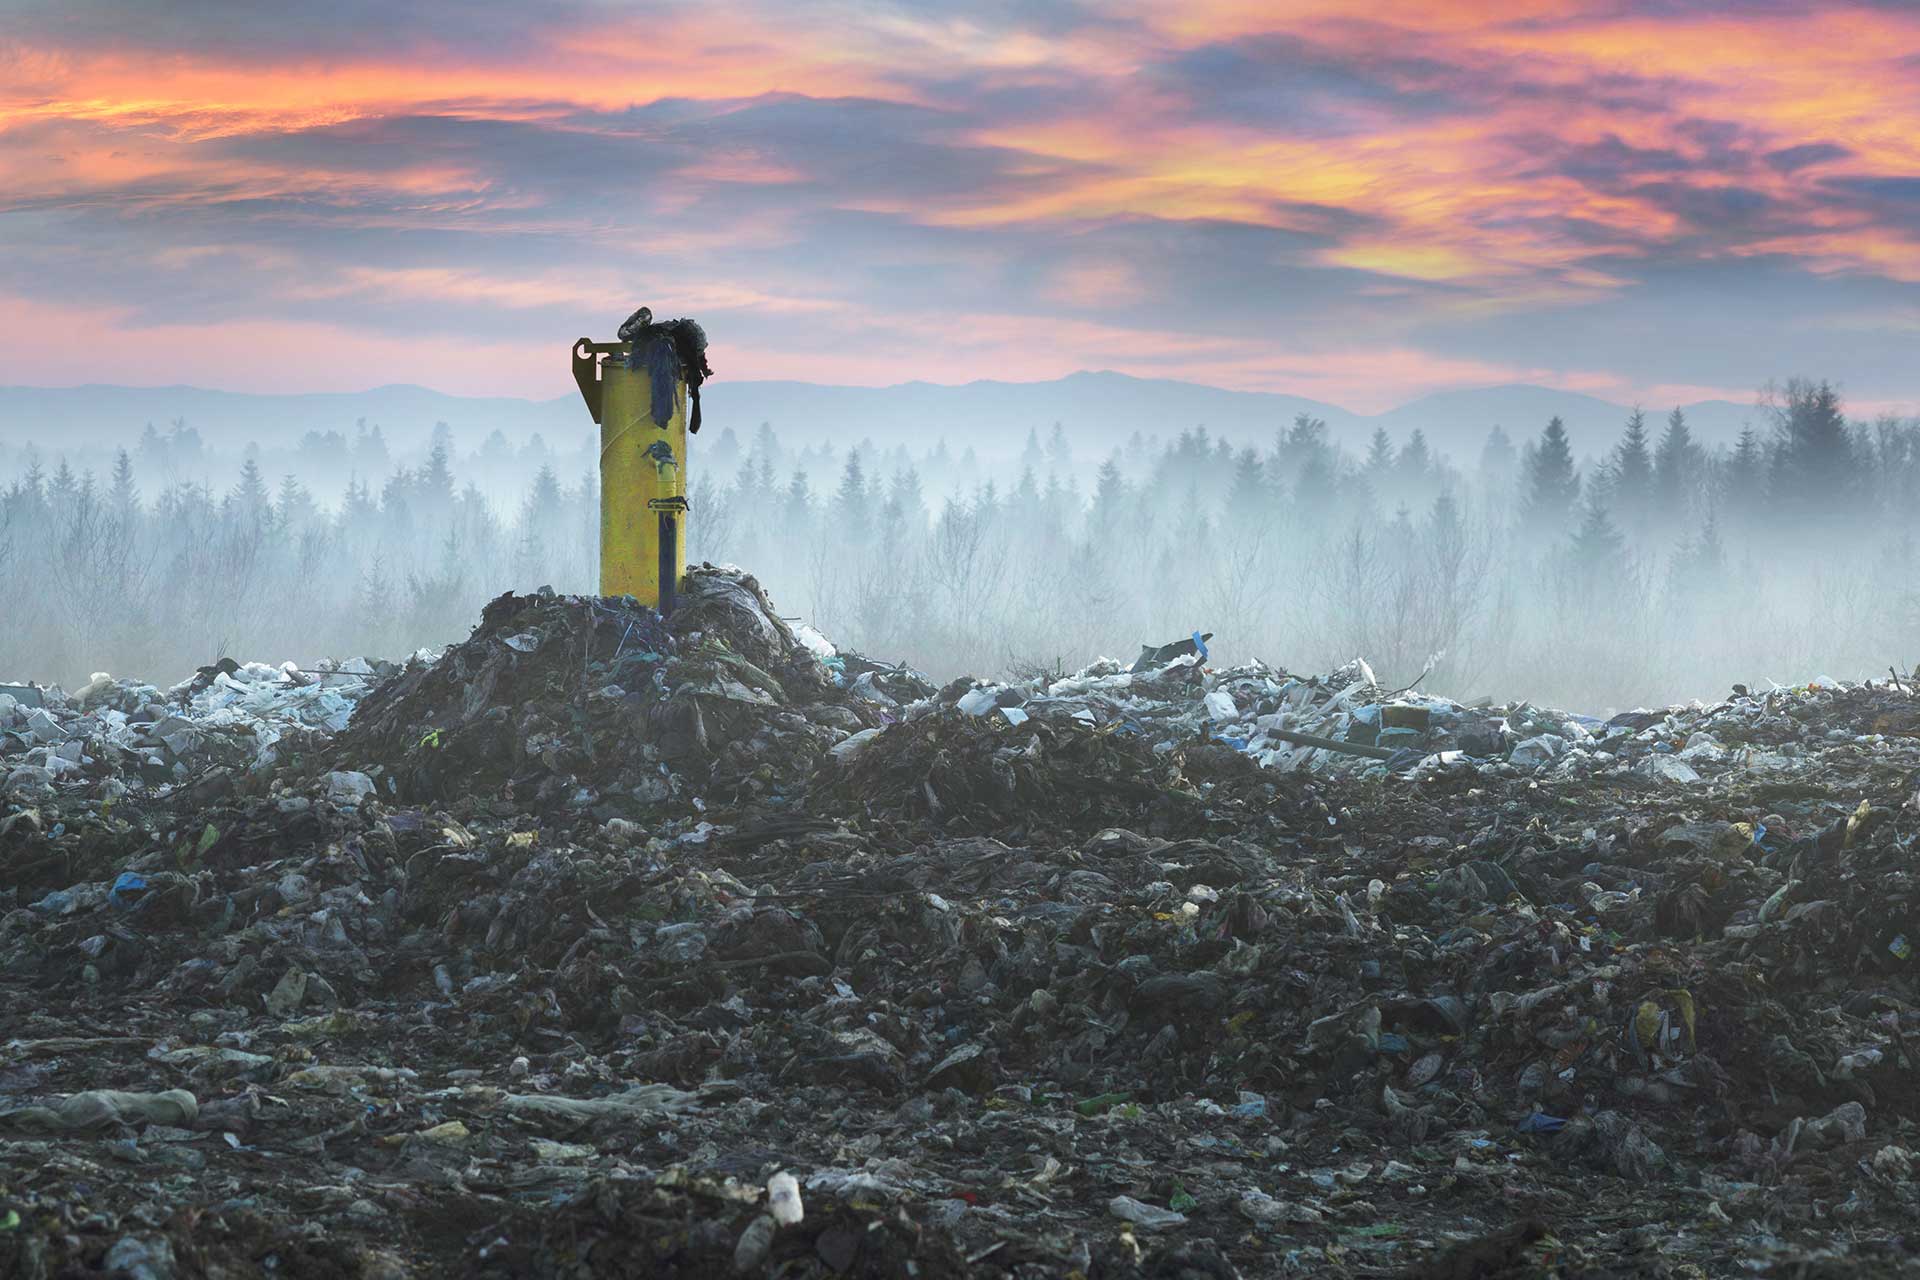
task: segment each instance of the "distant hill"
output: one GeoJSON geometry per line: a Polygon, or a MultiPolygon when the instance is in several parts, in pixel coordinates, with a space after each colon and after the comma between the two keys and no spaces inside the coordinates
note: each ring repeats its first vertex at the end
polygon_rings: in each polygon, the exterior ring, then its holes
{"type": "Polygon", "coordinates": [[[517,443],[537,431],[554,440],[592,428],[575,400],[532,401],[520,399],[460,397],[413,385],[389,385],[358,393],[250,394],[179,386],[147,388],[89,384],[70,388],[0,387],[0,433],[10,442],[32,439],[51,452],[63,441],[78,446],[129,445],[149,422],[163,432],[174,419],[184,419],[213,447],[238,446],[250,441],[291,447],[308,431],[336,430],[352,437],[357,419],[379,424],[395,447],[412,448],[426,443],[436,421],[454,425],[467,445],[475,445],[496,427],[517,443]]]}
{"type": "MultiPolygon", "coordinates": [[[[716,429],[731,425],[745,443],[765,420],[792,446],[828,439],[931,444],[942,436],[956,452],[971,444],[984,456],[1002,456],[1021,447],[1030,428],[1045,434],[1059,420],[1084,458],[1124,446],[1133,433],[1162,434],[1200,425],[1237,443],[1264,443],[1302,411],[1327,420],[1334,437],[1359,453],[1377,425],[1401,443],[1415,427],[1424,430],[1432,447],[1471,466],[1493,424],[1503,425],[1518,445],[1557,414],[1564,419],[1578,454],[1597,454],[1616,440],[1628,408],[1579,393],[1521,384],[1436,393],[1378,415],[1361,415],[1324,402],[1283,394],[1235,391],[1172,380],[1141,379],[1110,372],[1083,372],[1043,383],[980,381],[954,386],[917,382],[874,388],[777,381],[712,382],[704,391],[705,418],[716,429]]],[[[181,387],[147,388],[93,385],[69,388],[0,387],[0,438],[57,453],[62,444],[96,448],[133,442],[148,421],[163,430],[176,417],[190,423],[213,448],[232,448],[250,440],[288,448],[309,430],[339,430],[351,436],[357,419],[379,424],[397,451],[422,449],[436,422],[449,422],[463,448],[473,448],[496,428],[517,444],[536,431],[556,445],[572,442],[593,429],[574,395],[543,401],[455,396],[416,386],[394,385],[361,392],[260,395],[181,387]]],[[[1754,413],[1726,400],[1683,405],[1696,436],[1707,444],[1730,443],[1754,413]]],[[[1672,406],[1648,405],[1648,417],[1657,429],[1672,406]]]]}
{"type": "Polygon", "coordinates": [[[955,451],[972,442],[983,451],[1021,448],[1031,428],[1045,436],[1055,421],[1061,421],[1076,447],[1086,453],[1104,441],[1121,447],[1134,432],[1159,435],[1201,425],[1232,440],[1264,444],[1300,411],[1326,419],[1334,432],[1345,438],[1362,419],[1339,406],[1296,396],[1234,391],[1179,381],[1140,379],[1112,372],[1080,372],[1054,381],[1026,383],[980,381],[954,386],[917,382],[879,388],[832,386],[793,382],[714,382],[702,391],[709,420],[729,423],[744,434],[769,420],[782,435],[804,439],[816,432],[857,440],[868,435],[884,445],[906,431],[931,443],[942,436],[955,451]]]}

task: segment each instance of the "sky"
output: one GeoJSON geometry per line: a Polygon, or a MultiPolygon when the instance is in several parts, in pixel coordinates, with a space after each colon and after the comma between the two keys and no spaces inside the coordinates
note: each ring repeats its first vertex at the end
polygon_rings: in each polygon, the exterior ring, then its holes
{"type": "Polygon", "coordinates": [[[1719,397],[1747,401],[1767,378],[1832,377],[1857,411],[1920,409],[1920,3],[1768,0],[1711,5],[1679,0],[1156,0],[901,3],[348,0],[296,7],[223,0],[0,0],[0,384],[181,383],[238,390],[353,390],[404,381],[458,393],[550,397],[570,392],[567,350],[579,335],[605,339],[634,305],[704,323],[717,376],[863,384],[1045,379],[1088,368],[1294,393],[1373,413],[1433,391],[1524,381],[1655,404],[1719,397]]]}

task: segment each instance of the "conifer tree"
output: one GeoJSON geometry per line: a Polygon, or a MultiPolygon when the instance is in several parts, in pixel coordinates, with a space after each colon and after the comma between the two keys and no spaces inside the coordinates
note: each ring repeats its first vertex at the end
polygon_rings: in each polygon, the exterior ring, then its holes
{"type": "Polygon", "coordinates": [[[1072,450],[1061,422],[1057,420],[1053,425],[1047,444],[1047,460],[1050,470],[1060,476],[1063,481],[1070,476],[1072,467],[1072,450]]]}
{"type": "Polygon", "coordinates": [[[1655,467],[1646,429],[1644,412],[1637,406],[1631,412],[1620,442],[1614,450],[1611,465],[1614,506],[1627,532],[1635,537],[1644,536],[1651,516],[1654,499],[1655,467]]]}
{"type": "Polygon", "coordinates": [[[1755,528],[1760,519],[1767,481],[1765,450],[1754,427],[1744,426],[1725,466],[1719,498],[1727,514],[1727,522],[1736,532],[1745,533],[1755,528]]]}
{"type": "Polygon", "coordinates": [[[807,474],[804,470],[796,469],[790,478],[783,501],[783,522],[795,537],[803,536],[811,524],[813,501],[807,474]]]}
{"type": "Polygon", "coordinates": [[[283,476],[274,507],[274,519],[277,527],[284,532],[296,536],[312,522],[317,513],[312,496],[292,473],[283,476]]]}
{"type": "Polygon", "coordinates": [[[888,499],[900,512],[904,528],[918,530],[924,527],[926,512],[922,484],[918,470],[910,465],[895,472],[889,484],[888,499]]]}
{"type": "Polygon", "coordinates": [[[559,512],[563,505],[563,498],[556,474],[551,464],[543,464],[537,473],[528,497],[525,510],[528,522],[544,528],[559,512]]]}
{"type": "Polygon", "coordinates": [[[1626,550],[1625,539],[1604,503],[1596,499],[1587,501],[1581,523],[1572,540],[1572,560],[1576,578],[1588,588],[1598,589],[1618,583],[1624,575],[1626,550]]]}
{"type": "Polygon", "coordinates": [[[1727,563],[1725,547],[1720,535],[1716,516],[1710,509],[1701,528],[1678,548],[1673,555],[1671,589],[1674,607],[1684,612],[1698,614],[1702,608],[1711,606],[1712,598],[1724,584],[1727,563]]]}
{"type": "Polygon", "coordinates": [[[436,441],[431,450],[427,464],[419,473],[419,490],[428,505],[442,510],[451,506],[454,490],[454,481],[451,464],[451,445],[446,441],[436,441]]]}
{"type": "Polygon", "coordinates": [[[777,468],[783,459],[783,450],[776,432],[769,422],[763,421],[756,430],[751,451],[754,455],[766,459],[777,468]]]}
{"type": "Polygon", "coordinates": [[[1682,410],[1677,407],[1670,413],[1654,459],[1654,510],[1669,528],[1687,518],[1689,500],[1704,473],[1705,452],[1694,441],[1682,410]]]}
{"type": "Polygon", "coordinates": [[[1271,498],[1264,465],[1258,453],[1253,448],[1244,448],[1236,455],[1227,506],[1233,520],[1241,525],[1253,525],[1270,515],[1271,498]]]}
{"type": "Polygon", "coordinates": [[[1354,478],[1359,500],[1367,509],[1389,502],[1394,498],[1394,465],[1397,454],[1390,437],[1384,428],[1376,426],[1369,439],[1368,449],[1354,478]]]}
{"type": "Polygon", "coordinates": [[[834,499],[833,520],[846,540],[855,545],[864,543],[871,528],[872,516],[869,491],[859,449],[849,449],[834,499]]]}
{"type": "Polygon", "coordinates": [[[1045,465],[1045,456],[1038,433],[1036,428],[1030,427],[1024,448],[1020,460],[1020,465],[1024,468],[1030,468],[1037,471],[1045,465]]]}
{"type": "Polygon", "coordinates": [[[116,452],[110,496],[111,504],[116,513],[124,517],[133,513],[139,507],[139,494],[131,457],[124,447],[116,452]]]}
{"type": "Polygon", "coordinates": [[[1376,426],[1369,440],[1368,450],[1362,466],[1363,473],[1373,485],[1377,492],[1382,492],[1392,472],[1396,456],[1396,452],[1389,435],[1383,427],[1376,426]]]}
{"type": "Polygon", "coordinates": [[[1434,471],[1434,460],[1423,430],[1416,427],[1410,433],[1406,444],[1400,451],[1395,464],[1395,474],[1400,496],[1404,499],[1422,498],[1430,488],[1434,471]]]}
{"type": "Polygon", "coordinates": [[[1829,523],[1845,513],[1853,496],[1853,448],[1839,394],[1830,383],[1793,379],[1786,385],[1784,399],[1773,406],[1776,432],[1769,486],[1771,501],[1778,511],[1829,523]]]}
{"type": "Polygon", "coordinates": [[[1502,426],[1496,424],[1490,430],[1481,452],[1479,463],[1479,472],[1482,485],[1491,493],[1500,498],[1510,495],[1518,464],[1517,453],[1508,434],[1502,426]]]}
{"type": "Polygon", "coordinates": [[[1101,465],[1098,472],[1089,517],[1090,531],[1095,542],[1104,546],[1120,535],[1128,498],[1127,486],[1120,470],[1117,451],[1101,465]]]}
{"type": "Polygon", "coordinates": [[[233,503],[244,518],[256,524],[265,522],[271,514],[271,500],[257,456],[249,455],[243,463],[240,478],[231,496],[233,503]]]}
{"type": "Polygon", "coordinates": [[[1520,514],[1523,529],[1534,537],[1553,538],[1564,530],[1572,518],[1580,491],[1580,480],[1576,474],[1568,437],[1562,420],[1556,415],[1548,423],[1537,446],[1529,451],[1526,461],[1520,514]]]}

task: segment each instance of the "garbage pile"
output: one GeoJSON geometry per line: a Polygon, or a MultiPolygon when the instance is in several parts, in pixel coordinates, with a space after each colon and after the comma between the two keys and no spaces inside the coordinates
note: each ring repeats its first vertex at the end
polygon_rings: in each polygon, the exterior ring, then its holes
{"type": "Polygon", "coordinates": [[[1362,663],[1313,679],[1261,667],[1209,670],[1203,636],[1064,678],[941,688],[788,624],[743,573],[701,568],[670,623],[631,603],[541,595],[496,600],[467,642],[394,668],[333,672],[321,693],[270,667],[216,672],[182,698],[112,681],[84,699],[40,690],[68,770],[6,704],[4,766],[29,770],[0,813],[0,1274],[435,1276],[1628,1276],[1906,1274],[1920,1267],[1910,1223],[1920,1206],[1920,980],[1920,702],[1910,681],[1812,685],[1600,720],[1381,689],[1362,663]],[[134,750],[158,706],[203,729],[155,767],[134,750]],[[343,727],[322,720],[323,694],[359,703],[343,727]]]}
{"type": "Polygon", "coordinates": [[[105,799],[124,794],[126,785],[170,786],[201,777],[210,764],[257,774],[270,770],[289,754],[282,739],[298,742],[316,732],[331,734],[344,730],[359,700],[392,666],[363,659],[323,662],[314,670],[222,660],[167,690],[100,672],[74,694],[33,685],[0,685],[0,757],[7,764],[0,787],[8,795],[82,782],[105,783],[105,799]]]}
{"type": "Polygon", "coordinates": [[[864,669],[848,681],[844,656],[832,667],[796,635],[751,576],[704,566],[686,575],[681,602],[669,621],[629,599],[509,594],[490,603],[472,637],[431,660],[417,659],[399,676],[372,691],[331,754],[386,799],[484,798],[502,811],[588,810],[601,820],[751,801],[778,807],[788,802],[831,746],[896,719],[898,701],[875,684],[875,672],[886,672],[892,688],[916,695],[932,692],[922,677],[857,659],[864,669]]]}
{"type": "Polygon", "coordinates": [[[1847,740],[1873,750],[1890,739],[1920,737],[1920,722],[1907,689],[1896,680],[1847,685],[1822,676],[1803,686],[1756,693],[1739,684],[1724,702],[1622,712],[1606,719],[1536,707],[1524,702],[1495,707],[1488,700],[1471,706],[1407,689],[1385,690],[1364,660],[1357,659],[1327,675],[1301,677],[1258,663],[1217,671],[1207,668],[1205,638],[1197,631],[1190,641],[1145,650],[1131,668],[1106,658],[1072,675],[1007,684],[956,682],[944,702],[968,717],[998,717],[1015,726],[1036,718],[1141,738],[1163,755],[1202,740],[1222,744],[1271,769],[1328,773],[1473,771],[1505,776],[1527,771],[1560,778],[1635,777],[1683,785],[1736,773],[1787,774],[1819,762],[1826,744],[1847,740]],[[1805,744],[1807,723],[1816,718],[1836,719],[1813,748],[1805,744]]]}

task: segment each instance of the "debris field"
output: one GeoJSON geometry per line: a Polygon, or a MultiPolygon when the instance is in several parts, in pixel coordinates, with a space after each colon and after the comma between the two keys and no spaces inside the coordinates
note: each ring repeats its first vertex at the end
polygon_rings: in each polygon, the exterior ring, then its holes
{"type": "Polygon", "coordinates": [[[307,669],[221,663],[170,689],[102,676],[78,690],[0,687],[0,1277],[691,1277],[1822,1276],[1920,1274],[1919,701],[1910,678],[1736,690],[1720,701],[1596,718],[1383,689],[1362,661],[1321,676],[1210,664],[1204,634],[1066,675],[941,687],[788,623],[746,573],[700,566],[670,620],[630,601],[539,594],[494,600],[467,641],[399,663],[348,661],[307,669]]]}

